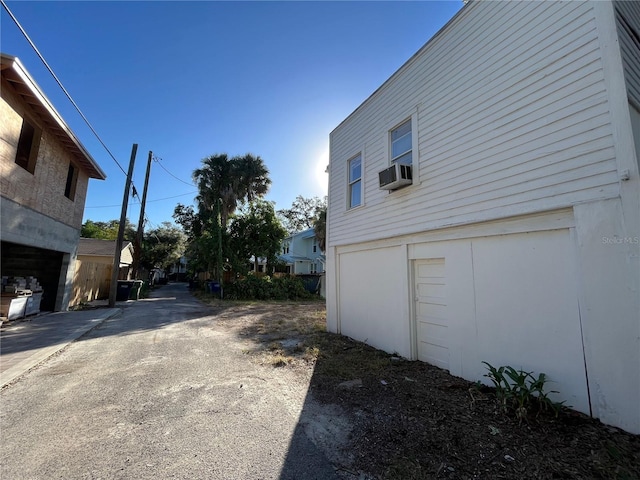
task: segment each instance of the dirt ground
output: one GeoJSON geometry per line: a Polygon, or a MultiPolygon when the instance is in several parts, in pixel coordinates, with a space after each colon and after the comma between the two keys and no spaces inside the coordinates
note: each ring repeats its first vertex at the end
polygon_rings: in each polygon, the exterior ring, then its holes
{"type": "Polygon", "coordinates": [[[309,391],[315,402],[338,408],[351,424],[347,441],[339,446],[340,452],[327,452],[345,478],[370,479],[596,479],[640,479],[640,438],[568,409],[562,409],[557,415],[552,412],[532,414],[520,420],[512,413],[505,413],[496,400],[495,390],[452,376],[445,371],[421,362],[407,361],[342,336],[325,332],[325,309],[323,303],[235,303],[204,299],[218,314],[219,325],[233,330],[248,343],[246,353],[267,368],[284,368],[296,372],[302,381],[309,381],[309,391]]]}

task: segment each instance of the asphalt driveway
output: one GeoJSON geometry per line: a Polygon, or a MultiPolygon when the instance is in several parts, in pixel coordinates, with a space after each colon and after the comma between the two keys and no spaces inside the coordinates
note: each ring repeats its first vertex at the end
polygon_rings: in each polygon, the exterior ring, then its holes
{"type": "Polygon", "coordinates": [[[65,349],[0,391],[0,478],[7,479],[147,479],[331,479],[338,477],[327,456],[331,439],[321,433],[313,419],[333,415],[309,400],[306,381],[284,369],[271,369],[258,365],[243,353],[245,342],[227,330],[216,327],[216,318],[209,309],[192,298],[183,283],[165,286],[154,292],[152,298],[129,303],[120,316],[109,318],[65,349]]]}

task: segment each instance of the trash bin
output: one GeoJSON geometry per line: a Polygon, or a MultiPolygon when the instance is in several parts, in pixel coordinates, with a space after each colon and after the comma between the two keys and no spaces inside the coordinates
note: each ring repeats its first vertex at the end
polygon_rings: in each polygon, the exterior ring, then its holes
{"type": "Polygon", "coordinates": [[[117,284],[116,301],[124,301],[128,300],[133,286],[134,282],[130,281],[118,281],[117,284]]]}
{"type": "Polygon", "coordinates": [[[210,289],[211,293],[219,293],[220,291],[220,283],[216,282],[210,282],[210,289]]]}
{"type": "Polygon", "coordinates": [[[140,292],[143,285],[143,281],[141,280],[135,280],[131,283],[133,283],[132,290],[130,293],[130,297],[132,296],[134,300],[139,300],[140,292]]]}

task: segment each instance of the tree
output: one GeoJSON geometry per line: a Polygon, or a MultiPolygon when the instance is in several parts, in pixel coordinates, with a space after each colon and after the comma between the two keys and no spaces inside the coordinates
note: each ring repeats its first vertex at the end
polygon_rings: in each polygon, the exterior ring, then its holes
{"type": "Polygon", "coordinates": [[[193,171],[193,178],[197,185],[199,193],[196,199],[201,211],[211,213],[214,217],[219,210],[222,226],[226,228],[230,216],[234,213],[240,203],[245,203],[264,196],[268,191],[271,181],[268,176],[269,172],[261,158],[250,154],[228,158],[227,154],[216,154],[203,159],[201,168],[193,171]]]}
{"type": "Polygon", "coordinates": [[[176,262],[181,258],[185,251],[186,236],[181,229],[173,225],[169,222],[163,222],[160,227],[148,231],[144,236],[141,260],[141,264],[147,269],[158,268],[165,270],[176,262]]]}
{"type": "Polygon", "coordinates": [[[282,240],[288,235],[275,213],[273,203],[262,200],[256,200],[249,203],[241,213],[232,219],[230,226],[230,243],[234,269],[242,273],[246,273],[246,265],[249,258],[254,257],[255,271],[257,271],[258,259],[263,258],[267,259],[267,266],[272,269],[276,261],[278,252],[280,251],[282,240]]]}
{"type": "Polygon", "coordinates": [[[184,226],[188,224],[189,252],[197,255],[199,265],[206,266],[207,270],[221,280],[223,259],[230,257],[228,228],[229,222],[239,205],[243,205],[263,197],[267,192],[271,183],[268,170],[260,157],[250,154],[230,158],[225,153],[208,156],[202,160],[202,167],[193,171],[193,178],[198,187],[197,204],[197,212],[189,207],[179,205],[174,212],[174,219],[184,226]]]}
{"type": "Polygon", "coordinates": [[[289,234],[293,234],[313,227],[316,219],[322,209],[326,209],[326,199],[321,199],[317,197],[306,198],[302,196],[298,195],[292,204],[291,209],[282,209],[277,212],[289,234]]]}
{"type": "Polygon", "coordinates": [[[182,227],[183,231],[186,236],[186,242],[185,255],[187,258],[187,267],[191,273],[195,273],[203,271],[212,271],[215,264],[216,254],[218,250],[216,228],[212,221],[211,215],[202,215],[191,206],[186,206],[179,204],[175,207],[173,217],[175,222],[182,227]]]}
{"type": "Polygon", "coordinates": [[[315,220],[313,225],[315,233],[315,237],[318,243],[319,248],[322,252],[326,252],[326,222],[327,208],[325,204],[324,208],[320,209],[318,215],[315,220]]]}
{"type": "MultiPolygon", "coordinates": [[[[95,222],[91,220],[87,220],[82,226],[80,236],[84,238],[93,238],[107,240],[117,240],[120,220],[115,219],[107,222],[95,222]]],[[[136,230],[133,224],[126,218],[125,223],[124,239],[130,241],[134,241],[136,234],[136,230]]]]}

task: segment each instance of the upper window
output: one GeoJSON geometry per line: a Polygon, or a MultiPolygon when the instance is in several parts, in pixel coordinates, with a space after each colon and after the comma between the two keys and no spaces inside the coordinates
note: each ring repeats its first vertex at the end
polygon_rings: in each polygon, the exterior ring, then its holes
{"type": "Polygon", "coordinates": [[[361,205],[362,201],[362,184],[361,180],[362,174],[361,156],[360,154],[348,161],[349,175],[349,182],[348,186],[349,200],[348,208],[352,208],[361,205]]]}
{"type": "Polygon", "coordinates": [[[66,182],[64,195],[71,200],[74,200],[77,182],[78,170],[74,165],[70,163],[69,165],[67,178],[66,182]]]}
{"type": "Polygon", "coordinates": [[[391,163],[398,163],[410,165],[412,164],[412,131],[411,118],[394,129],[390,131],[391,143],[391,163]]]}
{"type": "Polygon", "coordinates": [[[31,173],[34,173],[37,158],[41,132],[40,129],[35,126],[26,119],[23,119],[23,122],[17,148],[15,163],[31,173]]]}

